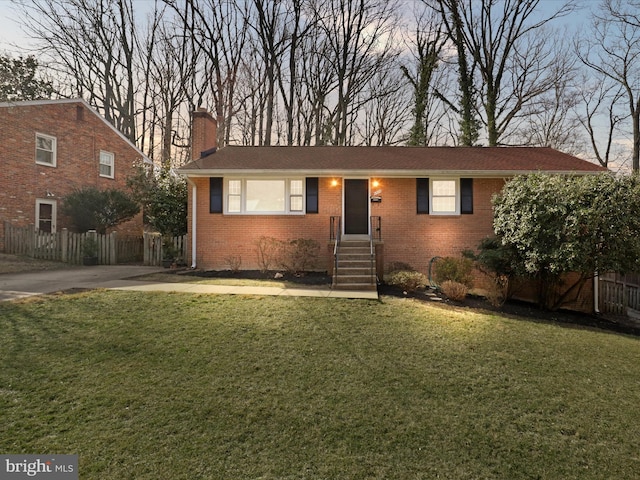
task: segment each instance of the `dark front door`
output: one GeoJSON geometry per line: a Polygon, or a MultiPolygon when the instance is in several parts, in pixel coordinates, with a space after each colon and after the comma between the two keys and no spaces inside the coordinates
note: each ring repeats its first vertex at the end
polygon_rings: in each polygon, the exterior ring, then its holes
{"type": "Polygon", "coordinates": [[[345,179],[344,184],[344,233],[348,235],[350,234],[354,235],[369,234],[369,213],[368,209],[369,203],[368,184],[368,180],[364,179],[345,179]]]}

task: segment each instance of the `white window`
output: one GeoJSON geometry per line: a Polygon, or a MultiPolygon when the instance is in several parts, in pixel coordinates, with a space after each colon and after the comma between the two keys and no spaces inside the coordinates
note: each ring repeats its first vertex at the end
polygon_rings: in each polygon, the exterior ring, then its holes
{"type": "Polygon", "coordinates": [[[300,179],[229,179],[226,183],[226,213],[255,214],[289,214],[304,213],[304,181],[300,179]]]}
{"type": "Polygon", "coordinates": [[[51,136],[39,133],[36,133],[36,163],[42,165],[56,167],[56,138],[51,136]]]}
{"type": "Polygon", "coordinates": [[[241,206],[242,180],[229,180],[228,185],[228,197],[227,208],[229,213],[241,213],[241,206]]]}
{"type": "Polygon", "coordinates": [[[443,180],[437,179],[431,181],[431,186],[430,190],[431,194],[431,213],[435,215],[455,215],[459,214],[459,181],[456,179],[449,179],[443,180]]]}
{"type": "Polygon", "coordinates": [[[110,178],[114,178],[114,154],[110,152],[100,151],[99,172],[100,176],[110,178]]]}
{"type": "Polygon", "coordinates": [[[302,212],[303,210],[303,180],[291,180],[290,185],[290,211],[295,212],[302,212]]]}

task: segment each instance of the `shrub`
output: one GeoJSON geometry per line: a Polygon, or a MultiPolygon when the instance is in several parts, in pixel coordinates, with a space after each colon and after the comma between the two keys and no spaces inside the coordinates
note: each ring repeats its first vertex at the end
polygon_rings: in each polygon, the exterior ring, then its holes
{"type": "Polygon", "coordinates": [[[456,301],[461,301],[465,299],[467,295],[468,291],[468,287],[464,284],[450,280],[446,280],[441,284],[440,289],[445,296],[450,299],[456,301]]]}
{"type": "Polygon", "coordinates": [[[386,267],[386,272],[390,274],[394,272],[401,271],[414,271],[414,268],[408,264],[404,262],[399,261],[395,261],[393,262],[389,262],[386,267]]]}
{"type": "Polygon", "coordinates": [[[262,236],[256,241],[256,247],[258,260],[258,264],[262,272],[265,272],[271,269],[277,261],[278,253],[280,249],[280,241],[272,237],[262,236]]]}
{"type": "Polygon", "coordinates": [[[499,238],[494,236],[483,239],[478,246],[478,253],[471,251],[462,252],[464,256],[474,261],[477,269],[491,280],[491,285],[487,292],[487,298],[490,303],[495,306],[501,306],[504,302],[512,297],[517,286],[516,267],[515,268],[517,253],[512,246],[503,245],[499,238]]]}
{"type": "Polygon", "coordinates": [[[280,265],[287,271],[295,273],[307,271],[315,266],[320,246],[316,240],[300,238],[281,243],[280,265]]]}
{"type": "Polygon", "coordinates": [[[425,288],[428,283],[427,277],[422,272],[401,270],[393,272],[387,276],[386,282],[390,285],[399,287],[408,292],[415,292],[416,290],[425,288]]]}
{"type": "Polygon", "coordinates": [[[96,230],[99,234],[104,234],[108,228],[113,227],[134,217],[141,210],[132,197],[125,193],[116,189],[99,190],[93,186],[75,190],[63,198],[61,212],[70,218],[75,230],[81,233],[91,230],[96,230]]]}
{"type": "Polygon", "coordinates": [[[442,285],[445,281],[450,281],[465,285],[469,290],[473,285],[473,278],[472,274],[473,266],[473,261],[468,258],[462,258],[444,257],[434,264],[434,277],[438,285],[442,285]]]}
{"type": "Polygon", "coordinates": [[[230,270],[234,272],[238,272],[240,269],[242,262],[241,256],[237,255],[233,256],[233,255],[225,258],[225,262],[230,270]]]}
{"type": "Polygon", "coordinates": [[[319,243],[312,239],[307,239],[301,238],[288,241],[283,241],[272,237],[262,236],[257,240],[256,245],[258,259],[258,263],[262,272],[265,272],[277,266],[283,268],[288,272],[297,273],[307,271],[311,269],[316,265],[320,247],[319,243]]]}

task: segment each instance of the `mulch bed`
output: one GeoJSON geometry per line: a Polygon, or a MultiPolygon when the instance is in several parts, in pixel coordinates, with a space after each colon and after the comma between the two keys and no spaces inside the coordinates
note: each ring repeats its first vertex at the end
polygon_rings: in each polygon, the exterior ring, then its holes
{"type": "MultiPolygon", "coordinates": [[[[459,302],[453,301],[440,297],[442,303],[458,307],[495,312],[515,318],[522,318],[530,320],[551,322],[570,327],[586,327],[633,335],[640,336],[640,327],[635,325],[626,318],[612,317],[607,317],[563,310],[555,311],[544,310],[531,303],[516,301],[510,301],[501,306],[493,306],[484,298],[470,295],[463,301],[459,302]]],[[[307,272],[300,274],[272,271],[263,272],[258,270],[242,270],[238,271],[226,270],[219,271],[177,270],[177,274],[195,276],[205,278],[226,278],[268,280],[278,281],[285,280],[290,282],[308,286],[321,285],[331,285],[332,277],[324,272],[307,272]]],[[[432,291],[405,292],[400,288],[384,284],[378,286],[378,294],[402,298],[410,298],[420,301],[434,303],[432,291]]]]}

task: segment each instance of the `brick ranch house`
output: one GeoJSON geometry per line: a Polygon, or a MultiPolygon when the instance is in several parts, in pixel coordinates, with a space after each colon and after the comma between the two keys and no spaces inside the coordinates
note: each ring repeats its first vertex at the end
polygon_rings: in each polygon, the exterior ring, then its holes
{"type": "MultiPolygon", "coordinates": [[[[177,171],[186,177],[190,186],[189,227],[192,267],[220,270],[229,268],[228,258],[241,259],[241,269],[255,269],[259,267],[256,243],[261,236],[287,240],[300,238],[313,239],[321,245],[321,257],[317,269],[333,272],[335,239],[340,236],[339,257],[351,258],[349,247],[359,245],[365,254],[369,253],[371,239],[375,245],[375,260],[378,277],[389,262],[403,262],[426,274],[432,257],[459,256],[464,249],[475,249],[482,239],[493,234],[492,196],[501,190],[506,181],[515,175],[541,171],[562,174],[591,174],[604,171],[602,167],[550,148],[486,147],[354,147],[328,146],[302,147],[283,146],[253,147],[228,146],[215,150],[216,122],[207,112],[194,112],[193,136],[193,160],[177,171]],[[350,243],[350,240],[364,240],[363,244],[350,243]]],[[[343,272],[368,276],[370,272],[353,270],[345,261],[343,272]]],[[[355,280],[350,283],[371,284],[369,279],[355,280]]],[[[338,261],[338,276],[342,267],[338,261]]]]}
{"type": "MultiPolygon", "coordinates": [[[[16,226],[34,225],[35,229],[50,232],[69,226],[68,221],[59,214],[61,199],[77,188],[94,187],[101,189],[126,189],[126,178],[132,173],[134,164],[139,161],[152,162],[140,150],[82,99],[64,99],[0,103],[0,128],[3,132],[4,141],[0,143],[0,161],[3,166],[3,172],[0,176],[0,249],[4,248],[4,221],[16,226]]],[[[142,214],[116,228],[119,232],[140,235],[143,229],[142,214]]]]}

